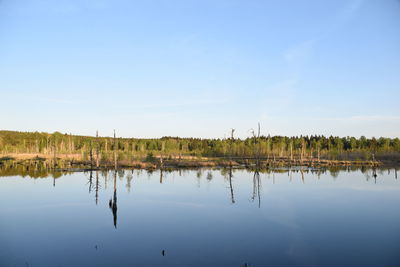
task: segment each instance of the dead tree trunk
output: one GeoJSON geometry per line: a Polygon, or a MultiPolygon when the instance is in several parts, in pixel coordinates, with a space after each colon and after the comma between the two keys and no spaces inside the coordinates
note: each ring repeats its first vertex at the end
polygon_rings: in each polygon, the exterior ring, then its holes
{"type": "Polygon", "coordinates": [[[93,154],[92,141],[90,141],[89,155],[90,163],[90,168],[92,171],[93,167],[93,154]]]}
{"type": "Polygon", "coordinates": [[[117,169],[117,154],[116,149],[117,149],[116,134],[114,129],[114,167],[116,171],[117,169]]]}
{"type": "Polygon", "coordinates": [[[99,168],[99,153],[100,147],[99,149],[100,143],[99,145],[98,131],[96,131],[96,167],[99,168]]]}
{"type": "Polygon", "coordinates": [[[257,159],[256,163],[257,171],[260,167],[260,151],[261,149],[260,144],[261,146],[260,139],[260,123],[258,123],[258,127],[257,142],[257,151],[256,155],[257,159]]]}
{"type": "Polygon", "coordinates": [[[290,145],[290,160],[292,164],[293,158],[293,146],[291,142],[290,145]]]}
{"type": "Polygon", "coordinates": [[[56,156],[57,156],[56,151],[56,140],[54,136],[53,150],[54,154],[53,163],[53,167],[55,168],[57,164],[56,159],[57,159],[56,156]]]}
{"type": "Polygon", "coordinates": [[[230,150],[229,163],[230,167],[232,168],[232,161],[233,147],[234,133],[235,129],[232,128],[231,131],[231,140],[230,144],[231,143],[230,148],[231,152],[230,150]]]}

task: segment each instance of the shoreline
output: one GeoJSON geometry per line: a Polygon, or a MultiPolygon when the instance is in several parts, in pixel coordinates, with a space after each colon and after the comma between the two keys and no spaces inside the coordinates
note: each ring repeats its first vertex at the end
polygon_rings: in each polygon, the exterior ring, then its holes
{"type": "Polygon", "coordinates": [[[96,170],[122,168],[145,169],[177,169],[200,168],[206,167],[211,168],[226,168],[228,167],[250,169],[264,169],[280,167],[288,168],[301,166],[314,168],[337,167],[400,167],[399,162],[395,161],[349,160],[335,160],[310,158],[304,159],[295,159],[283,158],[267,159],[241,158],[237,157],[230,160],[226,158],[183,158],[165,159],[161,157],[155,157],[149,160],[144,158],[140,159],[111,161],[79,160],[69,155],[59,155],[55,158],[34,154],[10,154],[0,157],[0,167],[6,164],[13,164],[24,166],[35,165],[39,165],[43,168],[50,169],[79,169],[96,170]]]}

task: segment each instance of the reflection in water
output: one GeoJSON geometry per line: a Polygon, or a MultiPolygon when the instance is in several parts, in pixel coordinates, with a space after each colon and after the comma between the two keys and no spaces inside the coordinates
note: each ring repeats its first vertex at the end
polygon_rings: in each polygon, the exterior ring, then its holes
{"type": "Polygon", "coordinates": [[[230,167],[229,170],[229,181],[231,196],[231,201],[233,205],[235,202],[233,189],[232,180],[233,175],[232,172],[232,167],[230,167]]]}
{"type": "MultiPolygon", "coordinates": [[[[350,167],[346,167],[341,169],[335,167],[330,169],[322,168],[288,167],[290,168],[272,169],[256,169],[253,174],[251,200],[253,202],[257,201],[259,209],[261,206],[261,192],[262,188],[261,175],[263,174],[272,175],[272,183],[275,184],[275,174],[282,173],[287,173],[290,183],[292,183],[293,172],[298,174],[295,177],[300,175],[301,181],[304,185],[306,179],[310,173],[314,176],[318,177],[319,182],[321,174],[327,174],[328,169],[331,177],[335,180],[340,171],[348,173],[354,171],[361,171],[364,175],[368,183],[373,178],[374,184],[377,184],[378,173],[381,175],[386,175],[382,169],[370,168],[363,167],[360,169],[350,167]]],[[[90,194],[93,190],[95,194],[95,204],[98,205],[99,201],[99,192],[102,186],[100,184],[100,177],[104,178],[104,187],[107,191],[108,176],[113,173],[113,194],[108,204],[113,216],[113,223],[115,228],[117,228],[117,212],[118,208],[117,197],[117,175],[120,180],[126,179],[125,187],[129,193],[131,190],[131,184],[135,173],[138,176],[142,175],[143,170],[138,170],[134,173],[134,170],[117,169],[111,172],[108,170],[95,170],[95,179],[93,176],[93,171],[89,170],[88,185],[88,190],[90,194]]],[[[33,164],[33,166],[23,166],[15,165],[9,162],[0,166],[0,176],[12,176],[16,175],[29,176],[34,178],[52,176],[53,180],[52,186],[55,186],[55,179],[67,172],[62,172],[54,170],[45,169],[45,166],[40,163],[33,164]]],[[[220,170],[221,175],[224,176],[229,184],[230,203],[235,204],[238,200],[234,190],[234,172],[243,170],[236,170],[232,167],[220,170]]],[[[204,169],[197,169],[195,175],[198,187],[201,187],[201,179],[206,179],[208,187],[213,180],[213,176],[216,172],[212,170],[207,170],[206,175],[202,176],[204,169]]],[[[164,183],[165,172],[172,172],[172,170],[165,170],[161,169],[159,175],[159,183],[162,184],[164,183]]],[[[393,169],[391,173],[389,168],[384,170],[397,180],[397,169],[393,169]]],[[[188,170],[178,170],[179,175],[187,175],[188,170]]],[[[152,175],[152,171],[146,171],[150,180],[152,175]]]]}
{"type": "MultiPolygon", "coordinates": [[[[341,171],[337,179],[333,181],[329,169],[294,167],[290,169],[242,170],[231,168],[217,170],[205,169],[192,171],[182,170],[182,178],[177,177],[167,169],[153,172],[125,170],[123,180],[118,184],[117,178],[124,172],[105,170],[73,174],[58,184],[57,192],[53,191],[52,179],[37,181],[33,179],[12,177],[0,178],[3,200],[1,224],[6,231],[1,232],[0,247],[0,266],[24,266],[25,259],[31,266],[124,266],[345,266],[366,266],[368,262],[380,263],[386,261],[395,262],[399,258],[394,254],[398,247],[398,228],[400,216],[394,212],[399,199],[400,185],[397,179],[396,170],[364,169],[363,173],[346,168],[341,171]],[[21,201],[21,191],[26,192],[28,188],[35,192],[21,201]],[[131,212],[118,211],[118,204],[128,208],[131,212]],[[103,180],[109,179],[109,190],[105,191],[103,180]],[[26,224],[27,219],[36,215],[35,222],[26,224]],[[30,246],[33,242],[40,244],[39,250],[30,246]],[[66,218],[81,220],[72,224],[66,218]],[[9,247],[16,256],[7,255],[9,247]],[[24,190],[11,191],[20,185],[24,190]],[[71,199],[71,191],[79,197],[71,199]],[[129,194],[132,184],[135,195],[129,194]],[[110,225],[111,211],[114,228],[110,225]],[[200,181],[201,190],[195,186],[200,181]],[[380,179],[372,179],[375,173],[380,179]],[[4,265],[5,256],[10,257],[4,265]],[[117,214],[120,220],[117,228],[117,214]],[[364,179],[369,176],[369,182],[364,179]]],[[[0,166],[0,176],[4,175],[0,166]]]]}
{"type": "Polygon", "coordinates": [[[117,188],[116,190],[117,171],[114,171],[114,188],[113,199],[110,199],[109,204],[110,209],[112,210],[113,218],[114,227],[117,228],[117,188]]]}
{"type": "Polygon", "coordinates": [[[98,203],[98,193],[100,185],[99,184],[99,173],[100,172],[96,171],[96,178],[95,193],[95,202],[97,206],[98,203]]]}
{"type": "Polygon", "coordinates": [[[212,172],[210,170],[207,174],[206,178],[209,183],[213,178],[212,172]]]}
{"type": "Polygon", "coordinates": [[[128,191],[129,193],[131,189],[131,182],[133,178],[133,169],[130,174],[129,172],[126,177],[126,187],[128,191]]]}
{"type": "Polygon", "coordinates": [[[53,169],[48,162],[40,160],[27,160],[24,164],[11,160],[6,160],[0,161],[0,177],[9,176],[21,176],[23,177],[28,176],[32,178],[48,178],[49,176],[56,179],[66,174],[69,174],[73,172],[60,169],[53,169]]]}
{"type": "Polygon", "coordinates": [[[261,184],[260,175],[258,170],[257,169],[254,173],[253,178],[253,189],[252,200],[254,203],[254,201],[257,197],[258,201],[258,206],[260,209],[261,205],[261,199],[260,190],[261,184]]]}
{"type": "Polygon", "coordinates": [[[92,180],[93,176],[92,169],[90,171],[88,183],[89,185],[89,190],[88,188],[89,193],[91,193],[92,187],[92,180]]]}
{"type": "Polygon", "coordinates": [[[374,166],[373,170],[373,174],[372,175],[374,179],[375,184],[376,184],[377,172],[376,174],[376,169],[374,166]]]}

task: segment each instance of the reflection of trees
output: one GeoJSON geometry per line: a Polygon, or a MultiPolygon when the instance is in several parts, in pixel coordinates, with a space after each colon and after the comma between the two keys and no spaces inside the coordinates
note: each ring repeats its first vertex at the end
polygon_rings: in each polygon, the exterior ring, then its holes
{"type": "Polygon", "coordinates": [[[118,174],[119,180],[123,181],[121,180],[124,178],[125,174],[125,170],[124,169],[120,169],[118,170],[118,174]]]}
{"type": "Polygon", "coordinates": [[[131,182],[133,178],[133,171],[132,169],[132,173],[128,173],[126,177],[127,183],[126,182],[126,187],[128,191],[129,192],[130,192],[131,186],[131,182]]]}
{"type": "Polygon", "coordinates": [[[104,182],[105,190],[107,190],[108,175],[108,171],[104,171],[103,174],[104,178],[104,182]]]}
{"type": "Polygon", "coordinates": [[[211,181],[213,178],[212,172],[210,170],[207,174],[206,179],[209,181],[211,181]]]}
{"type": "Polygon", "coordinates": [[[202,176],[202,169],[198,169],[196,173],[196,177],[200,179],[202,176]]]}
{"type": "MultiPolygon", "coordinates": [[[[0,177],[7,176],[20,176],[24,177],[28,176],[32,178],[47,178],[50,176],[54,179],[57,179],[65,174],[72,173],[71,171],[50,168],[49,163],[41,160],[28,160],[23,162],[19,162],[12,160],[5,161],[0,161],[0,177]]],[[[53,185],[55,181],[53,179],[53,185]]]]}
{"type": "Polygon", "coordinates": [[[338,177],[340,170],[339,168],[334,167],[329,169],[331,176],[335,179],[338,177]]]}

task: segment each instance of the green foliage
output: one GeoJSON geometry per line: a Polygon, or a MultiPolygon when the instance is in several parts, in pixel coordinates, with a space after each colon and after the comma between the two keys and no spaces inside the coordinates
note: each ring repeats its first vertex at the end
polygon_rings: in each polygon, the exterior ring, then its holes
{"type": "Polygon", "coordinates": [[[153,154],[154,153],[149,152],[146,157],[145,160],[147,162],[155,162],[156,160],[156,159],[153,154]]]}
{"type": "Polygon", "coordinates": [[[223,158],[234,157],[253,157],[256,153],[263,157],[289,157],[292,153],[294,157],[304,157],[315,156],[319,154],[323,157],[333,159],[344,159],[348,157],[363,159],[370,159],[372,154],[387,153],[400,153],[400,138],[367,138],[363,136],[358,139],[354,137],[314,136],[287,137],[283,136],[260,136],[259,138],[251,137],[244,139],[210,139],[190,138],[164,137],[157,139],[117,138],[115,145],[112,137],[102,137],[78,136],[56,132],[52,134],[47,133],[33,132],[0,131],[0,151],[3,155],[18,153],[45,154],[80,154],[87,160],[91,147],[94,154],[98,147],[102,160],[112,160],[115,148],[119,160],[127,160],[144,158],[148,160],[155,160],[155,155],[161,155],[207,157],[219,157],[223,158]]]}

